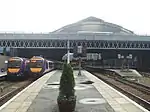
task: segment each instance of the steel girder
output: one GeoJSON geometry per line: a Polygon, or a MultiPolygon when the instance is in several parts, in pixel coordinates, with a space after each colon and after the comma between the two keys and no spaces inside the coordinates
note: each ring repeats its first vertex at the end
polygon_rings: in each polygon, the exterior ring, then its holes
{"type": "MultiPolygon", "coordinates": [[[[87,49],[133,49],[146,50],[150,50],[150,42],[146,41],[114,41],[116,40],[112,41],[108,41],[94,40],[70,40],[70,48],[74,48],[72,47],[80,45],[87,46],[87,49]]],[[[64,48],[62,49],[67,48],[67,40],[0,40],[0,47],[4,47],[17,48],[64,48]]]]}

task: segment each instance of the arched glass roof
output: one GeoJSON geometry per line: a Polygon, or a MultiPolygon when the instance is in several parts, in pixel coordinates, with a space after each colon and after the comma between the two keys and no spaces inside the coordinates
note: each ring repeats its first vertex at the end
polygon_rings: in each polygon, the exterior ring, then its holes
{"type": "Polygon", "coordinates": [[[106,22],[104,20],[96,18],[97,17],[89,17],[85,19],[75,23],[65,26],[53,32],[54,33],[95,33],[110,34],[120,34],[127,35],[125,34],[129,35],[128,34],[130,35],[135,34],[133,32],[118,25],[106,22]]]}

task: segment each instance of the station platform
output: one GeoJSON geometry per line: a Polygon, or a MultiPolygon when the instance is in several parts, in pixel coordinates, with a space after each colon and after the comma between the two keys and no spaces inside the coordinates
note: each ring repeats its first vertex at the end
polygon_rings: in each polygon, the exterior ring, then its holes
{"type": "MultiPolygon", "coordinates": [[[[77,97],[76,108],[75,112],[150,112],[144,108],[133,101],[121,93],[111,87],[90,73],[84,70],[82,70],[82,76],[78,76],[78,71],[74,71],[74,76],[75,78],[76,84],[75,88],[77,97]],[[89,81],[89,80],[95,82],[91,84],[81,84],[82,82],[89,81]]],[[[57,99],[58,94],[59,82],[62,71],[60,71],[56,70],[44,75],[44,76],[40,78],[31,84],[26,88],[19,93],[3,105],[0,108],[0,112],[58,112],[57,99]]]]}
{"type": "Polygon", "coordinates": [[[0,78],[3,77],[4,77],[8,74],[5,72],[0,72],[0,78]]]}
{"type": "Polygon", "coordinates": [[[116,72],[117,74],[123,77],[142,77],[142,76],[139,72],[134,69],[129,69],[129,71],[126,70],[122,71],[120,70],[122,69],[106,69],[108,70],[116,72]]]}

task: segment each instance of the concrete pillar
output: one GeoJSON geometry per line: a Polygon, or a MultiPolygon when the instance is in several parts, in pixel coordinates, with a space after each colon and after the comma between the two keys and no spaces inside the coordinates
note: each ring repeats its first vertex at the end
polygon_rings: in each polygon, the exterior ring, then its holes
{"type": "Polygon", "coordinates": [[[4,46],[3,51],[4,56],[6,56],[6,46],[5,48],[4,46]]]}

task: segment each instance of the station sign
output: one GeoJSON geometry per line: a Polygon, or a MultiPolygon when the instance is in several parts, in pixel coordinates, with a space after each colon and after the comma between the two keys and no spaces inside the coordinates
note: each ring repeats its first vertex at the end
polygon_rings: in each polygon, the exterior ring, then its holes
{"type": "Polygon", "coordinates": [[[101,54],[102,53],[87,53],[86,59],[89,60],[101,60],[102,59],[101,54]]]}
{"type": "Polygon", "coordinates": [[[74,57],[86,57],[86,47],[84,46],[75,46],[73,50],[74,53],[73,54],[74,57]]]}

